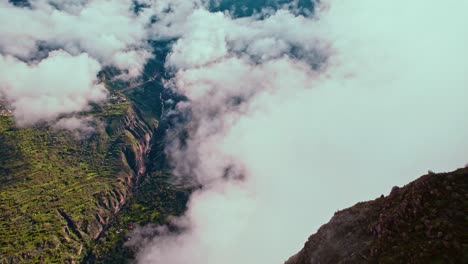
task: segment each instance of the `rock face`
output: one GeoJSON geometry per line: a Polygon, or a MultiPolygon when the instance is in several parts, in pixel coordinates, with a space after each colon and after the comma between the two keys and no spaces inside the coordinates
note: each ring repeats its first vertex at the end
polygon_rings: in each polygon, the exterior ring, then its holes
{"type": "Polygon", "coordinates": [[[389,195],[372,201],[358,203],[352,207],[335,213],[330,222],[322,226],[314,235],[310,236],[303,249],[288,260],[285,264],[338,263],[468,263],[468,167],[449,173],[434,174],[432,172],[401,188],[393,188],[389,195]]]}
{"type": "Polygon", "coordinates": [[[114,186],[113,190],[105,193],[97,197],[98,205],[94,218],[86,222],[85,229],[80,223],[79,227],[88,235],[94,239],[98,239],[102,232],[107,226],[114,215],[118,213],[126,202],[128,197],[132,194],[132,190],[141,176],[146,172],[146,158],[148,153],[151,149],[151,140],[153,136],[153,131],[156,127],[151,126],[146,123],[136,107],[131,106],[124,113],[115,127],[111,128],[111,134],[116,134],[120,144],[118,144],[118,152],[121,157],[118,176],[120,184],[114,186]]]}

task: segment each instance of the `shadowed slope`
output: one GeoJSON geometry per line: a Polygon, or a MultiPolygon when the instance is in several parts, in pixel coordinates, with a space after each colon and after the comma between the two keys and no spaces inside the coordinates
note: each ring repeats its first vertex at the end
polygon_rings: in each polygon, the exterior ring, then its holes
{"type": "Polygon", "coordinates": [[[334,217],[309,238],[302,250],[288,260],[285,264],[334,263],[468,263],[468,168],[463,168],[450,173],[442,173],[438,174],[430,173],[401,188],[394,187],[390,195],[371,201],[358,203],[352,207],[335,213],[334,217]]]}

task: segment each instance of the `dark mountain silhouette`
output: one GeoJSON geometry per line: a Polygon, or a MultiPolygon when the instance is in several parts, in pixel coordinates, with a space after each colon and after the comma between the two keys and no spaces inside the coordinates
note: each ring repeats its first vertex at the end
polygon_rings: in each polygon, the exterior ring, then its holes
{"type": "Polygon", "coordinates": [[[315,234],[310,237],[301,251],[289,259],[285,264],[334,263],[468,263],[468,167],[453,172],[436,174],[431,172],[401,188],[394,187],[389,195],[372,201],[358,203],[352,207],[335,213],[330,222],[322,226],[315,234]]]}

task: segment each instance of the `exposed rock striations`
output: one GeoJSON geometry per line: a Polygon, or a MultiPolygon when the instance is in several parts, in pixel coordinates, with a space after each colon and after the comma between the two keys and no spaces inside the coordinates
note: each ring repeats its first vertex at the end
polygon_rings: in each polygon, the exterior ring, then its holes
{"type": "Polygon", "coordinates": [[[94,242],[100,237],[111,221],[133,194],[139,180],[145,173],[147,165],[147,155],[151,149],[153,134],[158,124],[155,119],[146,120],[136,106],[130,101],[116,104],[111,103],[97,108],[92,114],[98,124],[95,133],[88,138],[78,139],[66,131],[59,131],[46,125],[32,128],[16,128],[12,116],[0,116],[0,211],[0,263],[69,263],[79,261],[94,242]]]}

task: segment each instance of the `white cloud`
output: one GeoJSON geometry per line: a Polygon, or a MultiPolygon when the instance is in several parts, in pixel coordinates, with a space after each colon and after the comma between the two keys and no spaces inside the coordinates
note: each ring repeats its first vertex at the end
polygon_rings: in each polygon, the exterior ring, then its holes
{"type": "Polygon", "coordinates": [[[146,3],[152,3],[152,13],[155,17],[158,22],[152,25],[153,37],[156,38],[171,38],[180,37],[181,34],[183,34],[186,21],[189,16],[196,10],[205,6],[207,1],[205,0],[162,0],[154,2],[147,0],[146,3]]]}
{"type": "Polygon", "coordinates": [[[185,29],[187,33],[175,45],[169,59],[170,64],[179,68],[183,68],[192,67],[205,64],[217,59],[219,59],[227,55],[227,49],[225,41],[226,35],[226,29],[224,15],[221,13],[211,14],[203,10],[196,10],[189,18],[186,24],[187,25],[185,29]],[[196,48],[197,52],[193,52],[196,48]]]}
{"type": "Polygon", "coordinates": [[[305,19],[283,10],[264,20],[256,21],[252,18],[233,19],[228,16],[197,10],[191,15],[184,9],[184,19],[175,20],[171,27],[179,29],[180,39],[167,64],[180,69],[171,85],[191,99],[179,108],[191,108],[193,118],[188,127],[189,137],[183,149],[176,143],[168,148],[175,166],[174,173],[193,177],[205,186],[191,197],[188,211],[178,224],[186,232],[158,237],[140,253],[138,262],[171,264],[192,263],[200,264],[221,263],[281,263],[301,248],[307,237],[331,216],[334,211],[388,192],[393,185],[402,185],[428,170],[445,171],[463,166],[467,159],[468,107],[466,103],[468,78],[468,21],[464,15],[467,5],[457,0],[434,6],[422,1],[354,1],[334,0],[322,3],[317,17],[305,19]],[[306,66],[322,55],[328,58],[318,72],[306,66]],[[226,167],[233,167],[244,180],[224,178],[226,167]],[[193,20],[217,21],[216,35],[203,39],[213,24],[193,20]],[[298,48],[314,56],[292,56],[290,47],[298,48]],[[190,45],[192,39],[211,47],[190,45]],[[220,53],[212,52],[212,47],[224,46],[220,53]],[[236,103],[230,103],[235,96],[242,99],[236,103]]]}
{"type": "Polygon", "coordinates": [[[59,119],[53,126],[57,129],[62,129],[67,130],[74,131],[74,133],[75,137],[80,138],[86,137],[92,134],[95,130],[95,128],[92,123],[93,123],[93,119],[90,117],[83,117],[71,116],[73,117],[68,117],[59,119]]]}
{"type": "Polygon", "coordinates": [[[91,1],[74,3],[67,1],[63,3],[54,2],[55,6],[46,1],[33,2],[32,8],[17,8],[7,2],[0,3],[0,52],[27,59],[33,57],[37,54],[38,43],[44,43],[48,46],[61,48],[75,55],[84,51],[105,65],[114,65],[124,69],[132,68],[137,66],[141,70],[145,61],[149,57],[148,48],[145,43],[147,36],[145,26],[150,19],[144,12],[137,16],[132,12],[130,1],[104,1],[97,0],[91,1]],[[121,56],[125,56],[130,59],[128,64],[123,63],[121,56]]]}
{"type": "Polygon", "coordinates": [[[113,66],[123,71],[121,78],[131,78],[140,76],[147,59],[151,56],[150,48],[146,42],[148,38],[147,28],[151,16],[146,8],[137,14],[134,13],[131,1],[120,0],[116,1],[93,0],[73,1],[40,0],[31,2],[31,6],[26,8],[16,7],[7,1],[0,1],[0,56],[1,62],[0,89],[15,109],[14,114],[19,125],[26,125],[44,121],[52,121],[61,115],[87,110],[90,103],[104,101],[106,93],[103,85],[97,85],[96,74],[105,66],[113,66]]]}
{"type": "MultiPolygon", "coordinates": [[[[326,48],[317,37],[316,23],[312,20],[301,16],[297,16],[286,10],[280,10],[264,20],[256,20],[256,16],[237,19],[231,18],[229,14],[219,13],[211,13],[203,9],[195,9],[185,20],[181,20],[179,26],[170,25],[179,29],[179,35],[183,35],[174,46],[168,60],[168,66],[179,68],[187,68],[199,66],[217,61],[233,53],[249,56],[261,62],[280,57],[286,54],[292,55],[294,49],[299,49],[304,57],[310,56],[310,61],[318,62],[319,58],[314,58],[318,50],[325,52],[326,48]]],[[[157,25],[155,29],[161,29],[157,25]]]]}
{"type": "Polygon", "coordinates": [[[45,121],[52,121],[59,117],[60,115],[74,113],[87,110],[90,102],[99,102],[105,100],[107,95],[107,91],[103,84],[97,84],[96,75],[100,69],[100,65],[97,61],[85,54],[73,56],[61,50],[49,53],[49,56],[36,64],[28,64],[10,56],[4,56],[0,55],[0,91],[7,100],[11,103],[16,120],[19,125],[27,125],[45,121]]]}

